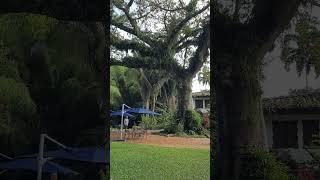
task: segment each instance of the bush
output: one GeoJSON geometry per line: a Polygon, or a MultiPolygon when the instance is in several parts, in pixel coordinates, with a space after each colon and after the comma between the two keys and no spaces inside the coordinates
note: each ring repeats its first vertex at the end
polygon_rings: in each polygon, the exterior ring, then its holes
{"type": "Polygon", "coordinates": [[[160,116],[155,117],[157,121],[158,128],[160,129],[164,129],[169,128],[173,126],[177,126],[175,125],[174,125],[176,121],[175,116],[172,112],[166,111],[162,111],[160,116]]]}
{"type": "Polygon", "coordinates": [[[242,165],[241,178],[239,179],[252,180],[293,180],[293,175],[292,177],[289,173],[289,168],[284,164],[276,159],[274,155],[261,149],[255,149],[250,149],[247,159],[243,162],[246,163],[242,165]]]}
{"type": "Polygon", "coordinates": [[[203,118],[203,126],[208,129],[210,128],[210,119],[208,115],[205,115],[203,118]]]}
{"type": "Polygon", "coordinates": [[[151,116],[141,116],[141,121],[140,125],[145,129],[153,129],[157,128],[157,119],[151,116]]]}
{"type": "Polygon", "coordinates": [[[184,127],[186,132],[191,131],[189,130],[199,133],[201,133],[201,130],[202,118],[199,113],[194,110],[187,110],[185,113],[185,125],[184,127]]]}

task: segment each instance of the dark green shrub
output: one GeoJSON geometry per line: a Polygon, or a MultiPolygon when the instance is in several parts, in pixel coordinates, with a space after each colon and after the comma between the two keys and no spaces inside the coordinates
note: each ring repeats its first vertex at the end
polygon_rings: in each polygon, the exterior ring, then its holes
{"type": "Polygon", "coordinates": [[[157,119],[151,116],[141,116],[141,120],[142,118],[140,125],[145,129],[155,129],[157,126],[157,119]]]}
{"type": "Polygon", "coordinates": [[[194,110],[187,110],[185,113],[185,123],[184,128],[186,132],[187,132],[191,130],[195,132],[200,133],[201,130],[202,118],[199,113],[194,110]]]}
{"type": "Polygon", "coordinates": [[[289,173],[289,168],[283,163],[277,160],[274,155],[261,149],[260,149],[255,148],[250,150],[248,154],[241,167],[243,168],[241,171],[241,180],[293,180],[293,178],[289,173]]]}
{"type": "Polygon", "coordinates": [[[165,111],[165,110],[159,113],[162,115],[155,117],[157,121],[157,128],[160,129],[165,129],[169,128],[170,129],[172,127],[177,126],[175,125],[176,121],[174,113],[173,113],[169,111],[165,111]]]}

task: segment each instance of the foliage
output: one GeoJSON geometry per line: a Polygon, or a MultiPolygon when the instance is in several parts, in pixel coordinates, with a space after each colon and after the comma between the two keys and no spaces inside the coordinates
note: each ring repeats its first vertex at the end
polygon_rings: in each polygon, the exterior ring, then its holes
{"type": "Polygon", "coordinates": [[[67,144],[72,144],[80,136],[80,132],[103,124],[104,117],[101,117],[101,99],[102,89],[101,78],[91,64],[92,56],[89,52],[88,48],[90,36],[88,32],[83,30],[83,24],[71,22],[60,22],[55,19],[40,15],[20,14],[10,14],[0,16],[0,109],[1,116],[0,119],[0,148],[4,153],[8,152],[13,153],[22,153],[26,150],[37,149],[38,133],[35,128],[47,129],[51,136],[61,140],[67,144]]]}
{"type": "MultiPolygon", "coordinates": [[[[201,69],[202,65],[206,62],[209,55],[209,1],[191,1],[187,2],[174,0],[159,2],[155,2],[151,0],[146,0],[142,1],[132,1],[128,2],[122,1],[113,1],[112,6],[111,37],[111,64],[116,65],[121,65],[134,68],[143,68],[143,70],[163,70],[162,74],[173,80],[177,80],[182,86],[177,86],[180,90],[178,94],[185,97],[189,97],[191,91],[187,91],[184,87],[190,88],[191,82],[194,75],[201,69]],[[187,92],[187,96],[182,95],[187,92]],[[126,34],[126,36],[121,35],[126,34]]],[[[162,76],[151,76],[159,79],[150,83],[151,85],[162,86],[162,76]]],[[[177,116],[185,117],[180,115],[184,113],[186,105],[179,105],[177,116]]],[[[159,88],[151,87],[157,91],[153,93],[154,97],[152,101],[156,101],[157,95],[159,88]]],[[[150,99],[142,97],[147,105],[149,103],[144,99],[150,99]]],[[[178,101],[179,104],[188,101],[178,101]]],[[[174,91],[170,88],[170,94],[174,91]]],[[[148,89],[142,86],[143,90],[148,89]]]]}
{"type": "Polygon", "coordinates": [[[177,148],[168,148],[155,146],[120,143],[115,143],[111,143],[111,179],[124,179],[122,180],[130,179],[152,179],[156,180],[165,179],[171,180],[182,179],[209,179],[210,174],[209,165],[209,151],[210,150],[177,148]]]}
{"type": "Polygon", "coordinates": [[[242,167],[241,176],[243,179],[250,180],[293,180],[292,177],[289,172],[289,168],[284,164],[276,159],[274,155],[263,150],[258,148],[252,148],[249,152],[248,156],[246,157],[247,159],[243,162],[244,164],[242,167]]]}
{"type": "Polygon", "coordinates": [[[157,123],[158,125],[157,119],[151,116],[147,116],[148,115],[140,117],[142,118],[140,126],[141,125],[143,127],[145,128],[143,129],[153,129],[157,128],[157,123]]]}
{"type": "Polygon", "coordinates": [[[114,85],[110,85],[110,103],[111,107],[119,107],[121,105],[122,101],[122,99],[120,91],[118,87],[114,85]]]}
{"type": "Polygon", "coordinates": [[[139,73],[137,70],[128,68],[121,66],[112,66],[110,70],[110,100],[111,108],[115,110],[118,110],[121,106],[122,103],[127,104],[133,107],[135,106],[139,106],[142,100],[141,99],[140,90],[141,88],[139,82],[139,73]]]}
{"type": "Polygon", "coordinates": [[[317,133],[312,135],[312,139],[311,143],[309,147],[313,148],[316,147],[320,147],[320,135],[317,133]]]}
{"type": "Polygon", "coordinates": [[[31,98],[28,90],[23,83],[19,83],[12,79],[4,78],[5,77],[0,77],[0,100],[2,107],[2,108],[6,108],[9,112],[15,115],[21,115],[19,116],[29,117],[36,112],[36,106],[31,98]]]}
{"type": "Polygon", "coordinates": [[[186,113],[186,115],[184,127],[185,131],[191,134],[194,132],[199,133],[201,132],[202,120],[202,118],[199,113],[194,110],[187,110],[186,113]]]}
{"type": "Polygon", "coordinates": [[[37,127],[38,122],[36,117],[37,109],[36,105],[34,101],[31,97],[29,90],[23,82],[20,76],[17,63],[11,53],[12,53],[10,49],[2,43],[0,41],[0,147],[5,146],[1,148],[3,152],[17,153],[21,153],[21,150],[25,150],[26,145],[30,143],[30,139],[33,133],[35,127],[37,127]],[[21,129],[24,129],[24,133],[21,133],[21,129]]]}
{"type": "MultiPolygon", "coordinates": [[[[160,129],[164,129],[169,128],[176,122],[175,115],[172,111],[171,112],[167,106],[163,107],[165,108],[157,108],[157,112],[158,112],[162,115],[154,117],[157,119],[158,127],[160,129]]],[[[160,107],[161,107],[161,105],[157,106],[160,107]]]]}
{"type": "MultiPolygon", "coordinates": [[[[319,23],[317,19],[305,11],[304,13],[300,13],[300,16],[298,17],[295,29],[295,33],[287,34],[284,36],[283,47],[281,55],[281,60],[285,63],[285,67],[288,72],[292,63],[296,63],[296,71],[300,77],[303,71],[307,72],[306,73],[306,79],[309,74],[312,67],[313,67],[317,76],[319,76],[320,72],[320,54],[319,50],[320,44],[320,32],[317,27],[319,23]]],[[[307,86],[308,89],[308,83],[307,86]]]]}
{"type": "Polygon", "coordinates": [[[202,70],[199,72],[198,77],[198,81],[204,85],[210,84],[210,70],[208,66],[203,66],[202,70]]]}

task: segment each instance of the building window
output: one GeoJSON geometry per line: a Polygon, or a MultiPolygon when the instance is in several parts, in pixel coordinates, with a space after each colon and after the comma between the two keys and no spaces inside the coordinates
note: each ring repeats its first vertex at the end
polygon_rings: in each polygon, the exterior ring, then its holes
{"type": "Polygon", "coordinates": [[[210,109],[210,100],[205,100],[205,108],[210,109]]]}
{"type": "Polygon", "coordinates": [[[195,108],[203,108],[203,100],[195,100],[195,108]]]}
{"type": "Polygon", "coordinates": [[[297,132],[298,134],[297,125],[297,121],[289,122],[278,122],[274,121],[273,124],[273,148],[298,148],[298,139],[297,132]]]}
{"type": "Polygon", "coordinates": [[[319,121],[315,120],[307,120],[303,121],[303,135],[304,145],[305,147],[314,146],[317,144],[316,141],[318,139],[319,135],[319,121]]]}

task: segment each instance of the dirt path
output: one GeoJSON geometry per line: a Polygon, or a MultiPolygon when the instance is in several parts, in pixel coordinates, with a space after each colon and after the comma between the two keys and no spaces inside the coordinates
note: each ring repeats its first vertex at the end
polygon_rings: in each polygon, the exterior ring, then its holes
{"type": "Polygon", "coordinates": [[[166,147],[172,147],[189,148],[206,149],[210,149],[210,139],[208,138],[197,138],[177,137],[169,137],[160,135],[148,134],[149,135],[140,138],[134,139],[128,139],[127,141],[130,143],[142,144],[155,145],[166,147]]]}

